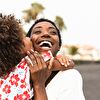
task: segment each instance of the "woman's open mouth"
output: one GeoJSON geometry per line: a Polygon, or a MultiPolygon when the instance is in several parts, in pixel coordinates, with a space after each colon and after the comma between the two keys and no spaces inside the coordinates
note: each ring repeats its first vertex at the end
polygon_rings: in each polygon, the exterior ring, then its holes
{"type": "Polygon", "coordinates": [[[51,49],[53,44],[49,41],[48,40],[44,40],[40,42],[39,41],[39,46],[43,49],[51,49]]]}

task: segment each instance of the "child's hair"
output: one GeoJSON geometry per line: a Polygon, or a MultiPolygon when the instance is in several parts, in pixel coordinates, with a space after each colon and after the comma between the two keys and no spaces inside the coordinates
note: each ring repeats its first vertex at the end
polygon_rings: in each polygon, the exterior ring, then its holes
{"type": "Polygon", "coordinates": [[[6,15],[0,14],[0,77],[6,75],[8,73],[13,69],[14,69],[16,65],[20,62],[23,56],[21,52],[22,52],[22,50],[23,46],[24,46],[22,41],[23,35],[23,31],[21,26],[21,22],[19,20],[15,19],[14,15],[6,15]]]}

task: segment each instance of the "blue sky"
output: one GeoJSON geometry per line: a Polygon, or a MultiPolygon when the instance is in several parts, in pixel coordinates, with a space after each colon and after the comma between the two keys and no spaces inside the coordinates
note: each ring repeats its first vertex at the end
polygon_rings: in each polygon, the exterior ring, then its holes
{"type": "MultiPolygon", "coordinates": [[[[45,8],[44,14],[46,18],[53,20],[56,15],[57,15],[61,16],[64,20],[65,23],[67,27],[67,30],[65,30],[61,33],[62,35],[63,44],[80,44],[85,45],[83,44],[91,45],[95,47],[100,49],[100,44],[99,46],[100,40],[99,36],[100,32],[100,5],[99,0],[0,0],[0,12],[2,12],[8,14],[13,13],[17,18],[22,19],[23,14],[22,11],[30,7],[32,2],[37,2],[43,4],[43,5],[45,8]]],[[[24,28],[27,32],[28,30],[28,29],[31,25],[31,23],[27,25],[24,25],[24,28]]]]}

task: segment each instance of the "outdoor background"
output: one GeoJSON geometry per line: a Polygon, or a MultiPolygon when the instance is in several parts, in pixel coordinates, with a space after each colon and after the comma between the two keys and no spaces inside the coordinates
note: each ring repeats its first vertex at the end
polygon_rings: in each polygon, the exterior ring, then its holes
{"type": "MultiPolygon", "coordinates": [[[[44,13],[46,17],[52,19],[57,15],[61,16],[64,20],[65,23],[67,27],[67,30],[62,33],[63,39],[63,43],[77,44],[81,43],[82,44],[87,44],[92,45],[98,48],[100,48],[100,45],[98,45],[100,42],[99,36],[100,32],[100,4],[99,0],[0,0],[0,12],[3,12],[9,14],[9,13],[13,13],[17,16],[15,17],[22,19],[23,14],[22,11],[30,7],[31,5],[31,3],[36,2],[41,3],[45,8],[45,9],[44,13]]],[[[25,27],[26,32],[28,28],[25,27]]]]}
{"type": "Polygon", "coordinates": [[[45,16],[45,18],[47,18],[51,20],[55,20],[55,16],[59,16],[63,19],[65,26],[66,24],[66,29],[65,29],[62,31],[61,32],[63,44],[62,47],[62,53],[66,54],[64,55],[69,55],[74,60],[75,60],[76,65],[75,68],[79,70],[82,75],[83,79],[83,87],[86,100],[100,100],[100,35],[99,37],[100,31],[100,0],[0,0],[0,13],[10,14],[14,14],[16,17],[17,18],[22,20],[22,23],[25,30],[27,34],[27,32],[33,22],[32,20],[30,23],[26,23],[23,18],[24,14],[23,11],[31,8],[31,4],[36,2],[40,4],[45,8],[43,12],[43,13],[40,14],[39,18],[45,16]],[[68,47],[73,46],[70,48],[68,47]]]}

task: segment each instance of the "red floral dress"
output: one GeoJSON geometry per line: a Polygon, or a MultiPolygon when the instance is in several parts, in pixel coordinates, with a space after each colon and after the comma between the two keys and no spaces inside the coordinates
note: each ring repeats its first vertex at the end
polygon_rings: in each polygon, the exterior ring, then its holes
{"type": "Polygon", "coordinates": [[[7,74],[4,78],[0,78],[0,100],[27,100],[31,99],[33,95],[33,91],[30,86],[30,73],[29,68],[25,62],[25,61],[22,60],[21,63],[20,63],[17,65],[15,70],[8,75],[7,74]]]}

